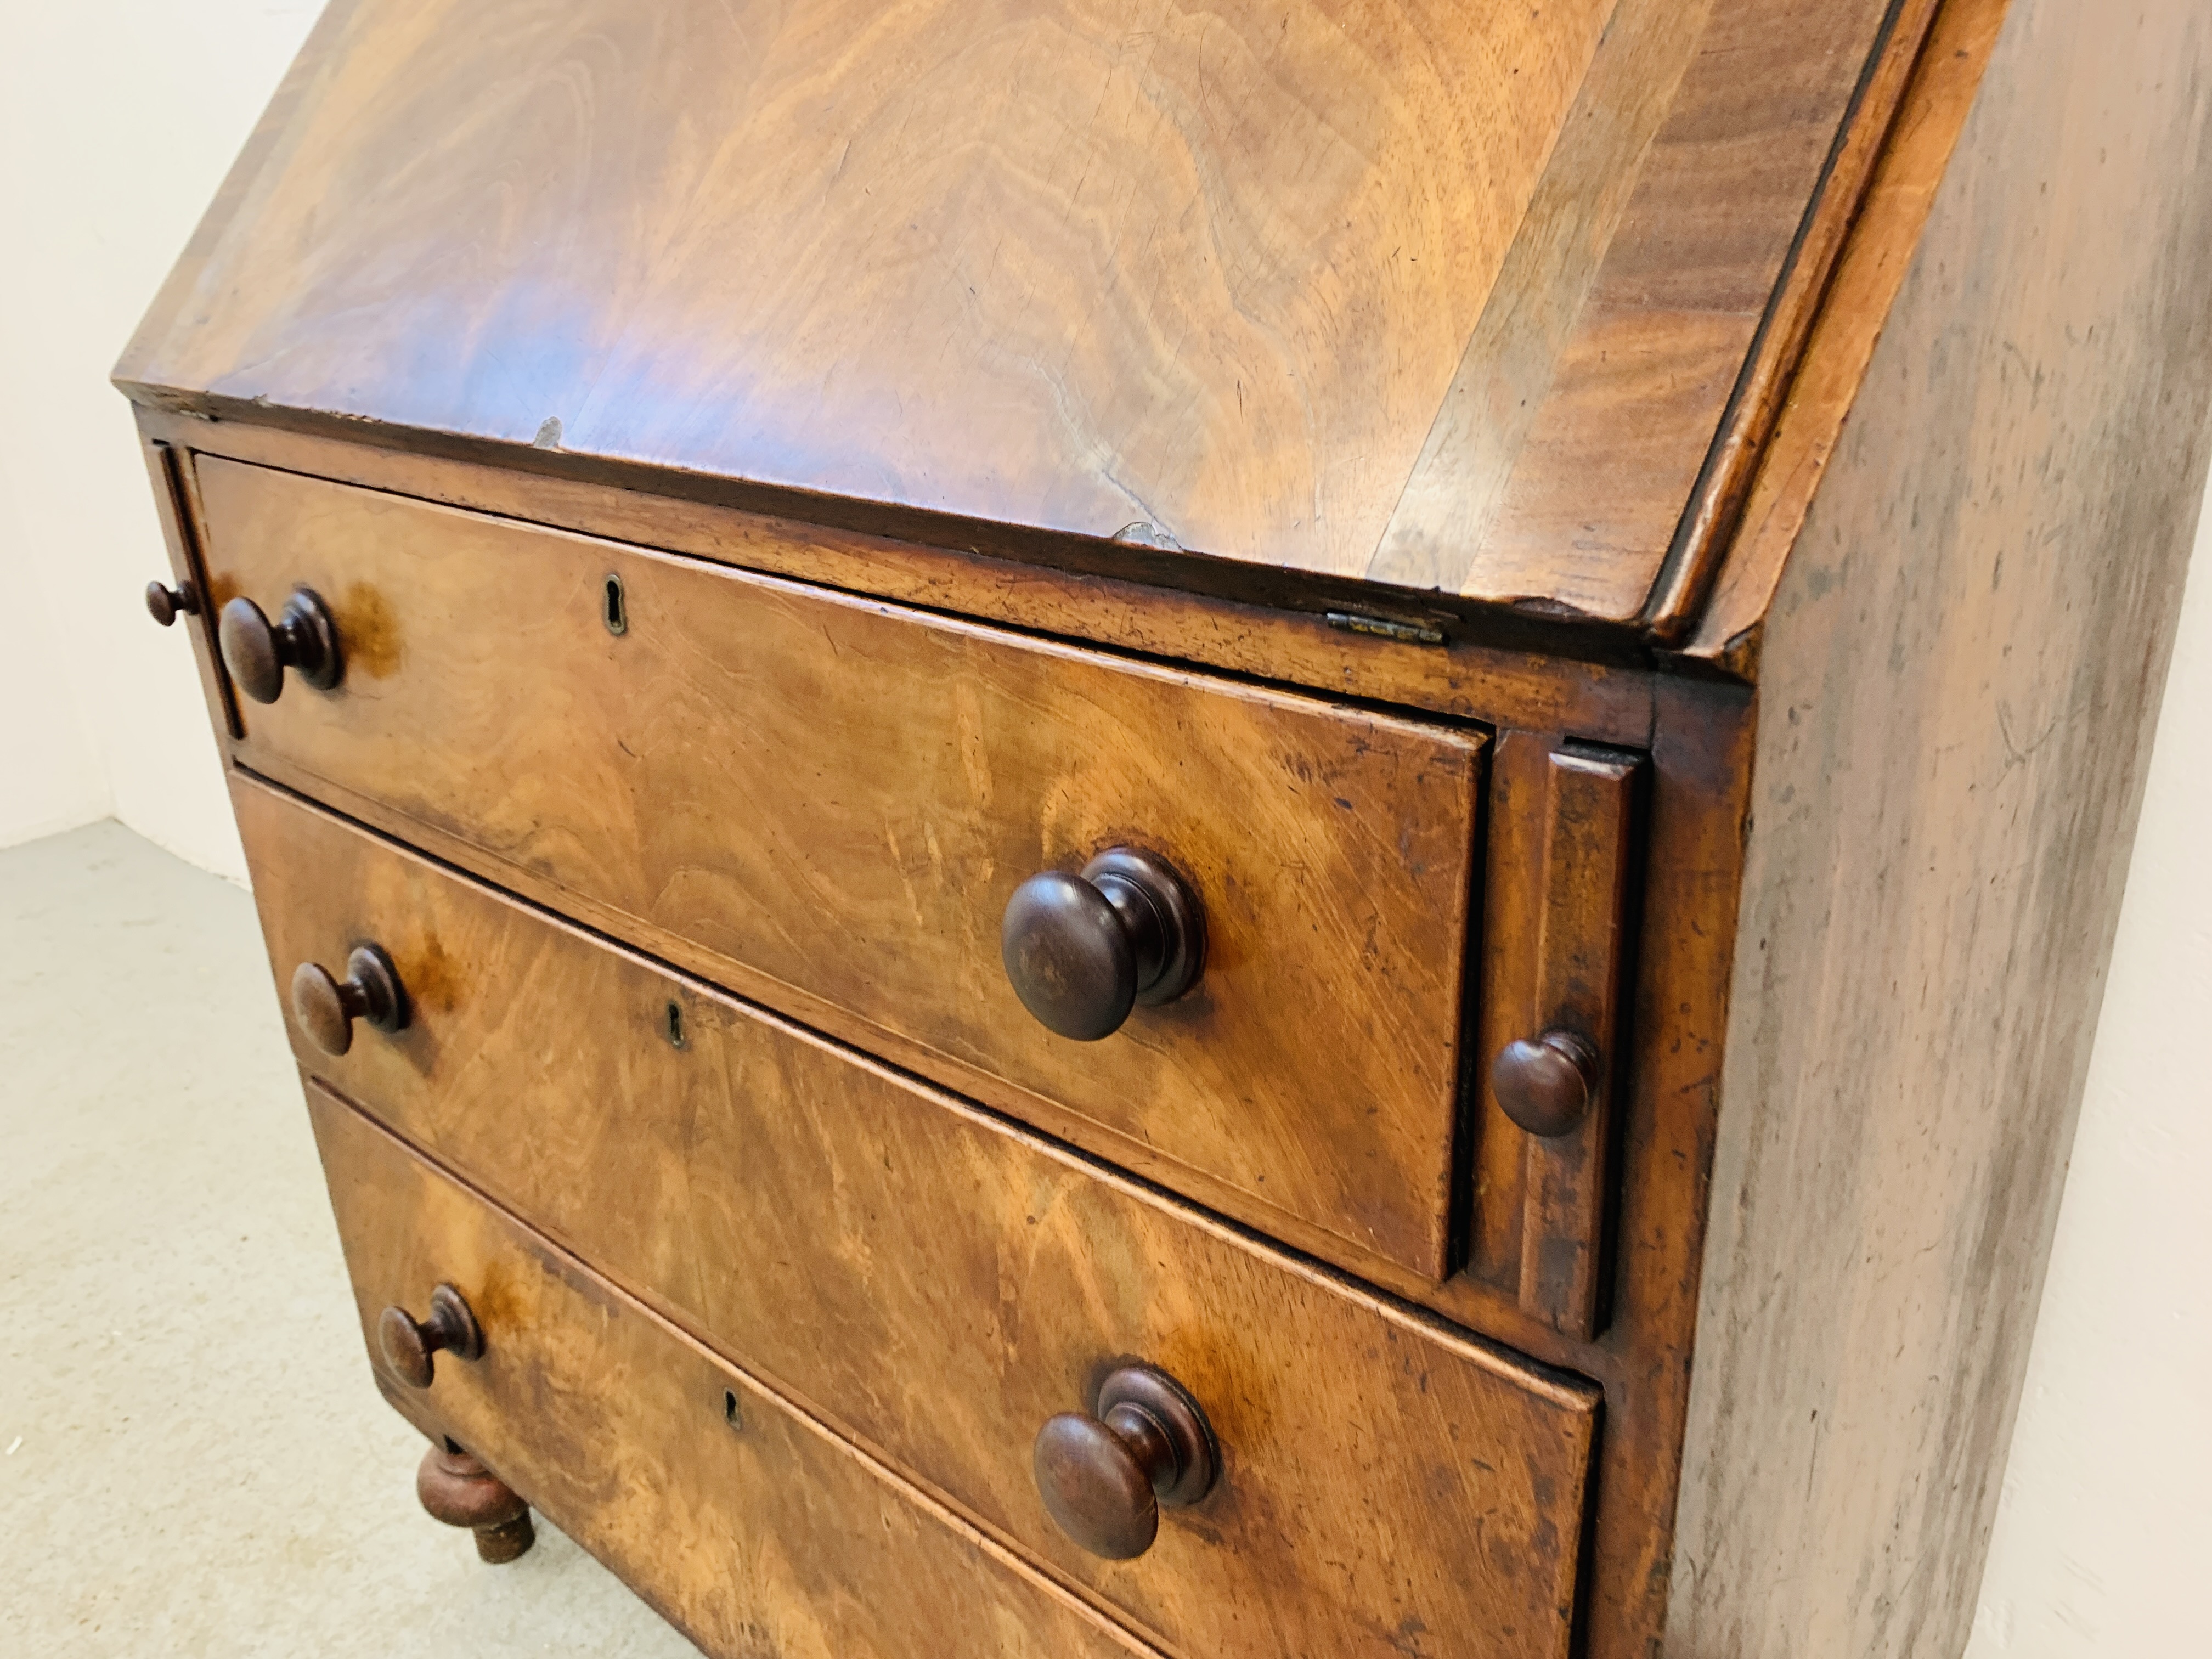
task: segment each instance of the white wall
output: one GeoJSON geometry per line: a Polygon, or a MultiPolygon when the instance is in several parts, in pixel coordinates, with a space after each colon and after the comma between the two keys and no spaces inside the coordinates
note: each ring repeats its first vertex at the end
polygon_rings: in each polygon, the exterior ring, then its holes
{"type": "Polygon", "coordinates": [[[2212,1266],[2212,1075],[2203,1048],[2212,1018],[2212,505],[2197,544],[2103,1010],[1970,1654],[1973,1659],[2115,1659],[2212,1652],[2200,1592],[2212,1574],[2212,1320],[2205,1284],[2212,1266]]]}
{"type": "MultiPolygon", "coordinates": [[[[106,385],[106,372],[313,20],[313,0],[0,0],[0,153],[7,158],[0,221],[26,238],[0,275],[0,576],[19,617],[0,667],[0,846],[110,814],[192,861],[243,878],[243,868],[185,637],[145,619],[137,591],[164,568],[158,530],[124,401],[106,385]]],[[[2197,1050],[2212,995],[2212,560],[2205,536],[2185,611],[2107,998],[1972,1649],[1973,1659],[2179,1654],[2204,1646],[2196,1591],[2212,1547],[2212,1413],[2206,1410],[2212,1339],[2202,1286],[2212,1258],[2212,1088],[2197,1050]]]]}
{"type": "Polygon", "coordinates": [[[0,0],[0,221],[10,238],[0,287],[0,576],[18,623],[0,659],[0,846],[111,815],[193,862],[243,880],[244,868],[185,630],[155,628],[138,594],[167,564],[126,404],[106,382],[108,371],[319,9],[312,0],[0,0]]]}

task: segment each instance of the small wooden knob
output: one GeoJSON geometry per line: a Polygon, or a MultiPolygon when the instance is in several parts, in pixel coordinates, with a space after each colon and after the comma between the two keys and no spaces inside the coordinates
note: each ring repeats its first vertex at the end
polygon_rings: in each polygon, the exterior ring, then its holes
{"type": "Polygon", "coordinates": [[[1204,958],[1203,912],[1190,886],[1166,860],[1140,849],[1118,847],[1098,854],[1076,876],[1052,870],[1029,878],[1013,893],[1002,920],[1002,960],[1009,979],[1025,1008],[1051,1031],[1076,1041],[1098,1041],[1120,1029],[1136,1004],[1159,1005],[1183,994],[1198,978],[1204,958]]]}
{"type": "Polygon", "coordinates": [[[472,1529],[481,1559],[495,1565],[512,1561],[528,1551],[535,1540],[528,1505],[513,1489],[493,1475],[480,1461],[464,1450],[434,1445],[418,1468],[416,1490],[424,1510],[441,1523],[472,1529]]]}
{"type": "Polygon", "coordinates": [[[148,583],[144,592],[145,605],[154,621],[164,628],[172,626],[179,615],[198,614],[199,603],[196,589],[189,583],[174,589],[157,580],[148,583]]]}
{"type": "Polygon", "coordinates": [[[1493,1091],[1502,1110],[1520,1127],[1538,1137],[1554,1138],[1570,1133],[1583,1121],[1595,1097],[1600,1078],[1598,1056],[1590,1044],[1571,1033],[1553,1030],[1536,1038],[1515,1040],[1501,1050],[1491,1072],[1493,1091]]]}
{"type": "Polygon", "coordinates": [[[309,588],[295,588],[274,625],[252,600],[240,595],[226,603],[219,616],[218,635],[221,655],[234,680],[245,696],[261,703],[274,703],[283,690],[284,669],[292,668],[307,684],[325,690],[337,686],[343,676],[343,659],[336,623],[325,603],[309,588]]]}
{"type": "Polygon", "coordinates": [[[290,990],[293,1012],[301,1029],[318,1048],[332,1056],[343,1055],[351,1047],[354,1019],[365,1018],[371,1025],[390,1033],[405,1028],[409,1017],[407,999],[392,961],[381,947],[372,944],[356,947],[347,958],[348,978],[341,981],[317,963],[301,963],[293,975],[290,990]]]}
{"type": "Polygon", "coordinates": [[[429,1316],[420,1322],[398,1305],[386,1307],[380,1317],[378,1329],[380,1348],[391,1370],[404,1384],[418,1390],[429,1389],[434,1378],[434,1354],[444,1350],[467,1362],[480,1358],[485,1348],[481,1329],[464,1297],[452,1285],[441,1283],[432,1292],[429,1316]]]}
{"type": "Polygon", "coordinates": [[[1132,1364],[1109,1373],[1100,1390],[1096,1413],[1061,1413],[1042,1425],[1033,1447],[1033,1474],[1048,1511],[1062,1531],[1087,1552],[1108,1559],[1130,1559],[1145,1553],[1156,1540],[1161,1505],[1187,1506],[1202,1499],[1214,1484],[1219,1464],[1218,1449],[1201,1408],[1179,1382],[1153,1366],[1132,1364]]]}

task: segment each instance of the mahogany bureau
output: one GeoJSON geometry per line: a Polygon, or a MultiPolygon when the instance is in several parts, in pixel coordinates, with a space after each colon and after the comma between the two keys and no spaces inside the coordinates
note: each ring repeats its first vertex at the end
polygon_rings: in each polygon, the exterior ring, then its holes
{"type": "Polygon", "coordinates": [[[2081,1082],[2207,449],[2212,15],[2194,0],[336,0],[123,358],[173,564],[148,600],[197,652],[380,1389],[429,1440],[420,1496],[497,1561],[522,1553],[539,1509],[714,1656],[1177,1655],[1182,1659],[1951,1655],[1964,1644],[2081,1082]]]}

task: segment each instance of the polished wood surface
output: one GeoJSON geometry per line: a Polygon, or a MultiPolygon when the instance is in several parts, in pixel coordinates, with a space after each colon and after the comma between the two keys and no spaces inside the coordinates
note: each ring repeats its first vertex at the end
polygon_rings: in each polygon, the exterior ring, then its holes
{"type": "Polygon", "coordinates": [[[1535,938],[1523,942],[1530,1000],[1506,1005],[1501,1014],[1528,1009],[1526,1029],[1556,1051],[1562,1040],[1586,1054],[1587,1103],[1571,1121],[1525,1139],[1518,1294],[1522,1310],[1573,1335],[1589,1337],[1601,1324],[1606,1289],[1604,1222],[1611,1203],[1613,1097],[1631,918],[1631,888],[1640,863],[1635,844],[1637,793],[1645,763],[1637,756],[1561,748],[1547,757],[1543,811],[1542,900],[1535,938]]]}
{"type": "MultiPolygon", "coordinates": [[[[1808,335],[1826,304],[1845,242],[1866,207],[1872,176],[1891,144],[1910,86],[1927,55],[1931,23],[1946,0],[1893,0],[1879,49],[1853,93],[1852,110],[1830,155],[1817,195],[1781,268],[1782,275],[1731,391],[1716,439],[1691,491],[1658,580],[1644,604],[1643,620],[1652,639],[1673,647],[1698,625],[1717,581],[1739,563],[1738,535],[1746,499],[1803,364],[1808,335]]],[[[1813,40],[1769,42],[1777,66],[1801,58],[1813,40]]],[[[1830,27],[1853,28],[1852,21],[1838,15],[1824,20],[1830,27]]],[[[1823,35],[1817,46],[1832,50],[1840,37],[1823,35]]],[[[1779,68],[1776,85],[1787,82],[1790,70],[1779,68]]]]}
{"type": "MultiPolygon", "coordinates": [[[[1741,688],[1668,677],[1658,689],[1645,799],[1637,935],[1627,959],[1619,1070],[1610,1078],[1613,1210],[1603,1218],[1609,1244],[1600,1260],[1605,1324],[1589,1340],[1577,1340],[1523,1308],[1517,1250],[1510,1279],[1486,1279],[1473,1261],[1430,1304],[1528,1353],[1568,1365],[1604,1384],[1605,1415],[1589,1562],[1589,1659],[1650,1659],[1662,1634],[1677,1559],[1673,1541],[1683,1419],[1694,1373],[1698,1273],[1708,1218],[1707,1185],[1732,971],[1739,945],[1735,912],[1747,817],[1755,706],[1741,688]]],[[[1545,823],[1529,777],[1543,778],[1564,738],[1534,734],[1500,751],[1495,773],[1483,932],[1485,961],[1519,964],[1536,925],[1527,907],[1544,872],[1528,837],[1545,823]]],[[[1475,1243],[1486,1237],[1485,1213],[1501,1213],[1516,1246],[1526,1237],[1525,1136],[1485,1100],[1476,1139],[1475,1243]],[[1502,1178],[1488,1156],[1494,1149],[1510,1163],[1502,1178]]]]}
{"type": "MultiPolygon", "coordinates": [[[[584,478],[541,471],[545,453],[532,449],[501,465],[138,407],[135,417],[149,447],[179,459],[176,495],[198,514],[195,457],[235,460],[647,546],[1030,631],[1233,672],[1253,679],[1633,746],[1650,739],[1655,677],[1632,647],[1532,620],[1510,629],[1494,614],[1468,624],[1434,605],[1393,602],[1384,609],[1444,634],[1439,645],[1352,627],[1351,618],[1376,602],[1348,585],[1288,603],[1253,602],[1232,566],[1169,567],[1155,551],[1128,543],[1103,544],[1054,566],[1024,561],[989,526],[962,525],[957,543],[937,544],[864,533],[836,522],[836,503],[819,502],[817,520],[764,514],[732,505],[710,479],[670,477],[665,495],[645,495],[607,481],[601,468],[584,478]]],[[[378,430],[379,441],[404,445],[409,435],[378,430]]]]}
{"type": "MultiPolygon", "coordinates": [[[[895,1],[838,33],[850,0],[649,9],[343,0],[332,8],[125,361],[188,624],[248,822],[295,823],[257,868],[283,971],[326,963],[306,1013],[328,1015],[342,957],[412,907],[438,923],[395,945],[425,1020],[301,1057],[641,1300],[761,1367],[830,1439],[981,1550],[1180,1652],[1458,1651],[1534,1639],[1590,1659],[1916,1656],[1962,1640],[2097,993],[2212,385],[2212,234],[2190,178],[2212,26],[2177,0],[2106,16],[2080,0],[1608,0],[1510,15],[1359,0],[1112,14],[1084,0],[895,1]],[[343,683],[250,702],[300,582],[331,601],[343,683]],[[1194,983],[1176,998],[1160,906],[1085,869],[1121,846],[1190,878],[1194,983]],[[1531,1444],[1566,1474],[1474,1516],[1455,1458],[1531,1444]],[[371,845],[253,774],[413,847],[332,891],[322,841],[371,845]],[[1463,94],[1517,43],[1553,52],[1524,103],[1463,94]],[[270,650],[222,672],[218,607],[261,605],[270,650]],[[984,86],[945,144],[942,96],[1012,52],[1024,71],[984,86]],[[1267,938],[1314,940],[1280,984],[1251,905],[1292,895],[1267,938]],[[1170,1501],[1208,1439],[1218,1478],[1194,1505],[1170,1501]],[[225,586],[241,520],[270,559],[225,586]],[[1181,1391],[1109,1398],[1135,1374],[1181,1391]]],[[[386,1392],[424,1431],[500,1354],[489,1355],[386,1392]]],[[[421,1262],[384,1297],[413,1324],[445,1271],[421,1262]]],[[[625,1411],[665,1378],[580,1384],[625,1411]]],[[[659,1549],[720,1531],[684,1510],[659,1549]]]]}
{"type": "Polygon", "coordinates": [[[308,583],[329,600],[349,668],[342,688],[248,707],[244,763],[323,793],[335,784],[466,842],[503,883],[537,874],[561,890],[560,905],[663,955],[671,934],[710,956],[714,977],[813,1022],[823,1005],[910,1042],[912,1062],[965,1089],[976,1072],[1020,1094],[1019,1114],[1118,1157],[1134,1145],[1159,1168],[1212,1179],[1231,1210],[1266,1226],[1284,1214],[1437,1279],[1443,1276],[1483,736],[1132,663],[624,548],[224,463],[202,463],[212,593],[222,605],[308,583]],[[1002,965],[1001,919],[1016,886],[1042,867],[1078,870],[1103,849],[1135,842],[1166,859],[1203,903],[1206,967],[1195,988],[1095,1045],[1053,1036],[1021,1005],[1002,965]],[[628,631],[603,625],[603,580],[612,571],[625,586],[628,631]]]}
{"type": "MultiPolygon", "coordinates": [[[[1967,1644],[2087,1067],[2212,439],[2212,203],[2200,160],[2212,151],[2212,13],[2198,0],[2014,0],[1765,617],[1754,801],[1726,1054],[1667,1651],[1759,1658],[1955,1655],[1967,1644]]],[[[1968,69],[1992,9],[1966,4],[1947,64],[1968,69]]]]}
{"type": "Polygon", "coordinates": [[[1678,569],[1723,554],[1728,521],[1711,510],[1732,482],[1717,460],[1758,441],[1760,405],[1743,394],[1778,354],[1773,313],[1796,294],[1819,292],[1833,247],[1805,231],[1849,219],[1863,178],[1830,166],[1837,147],[1886,123],[1887,110],[1857,99],[1867,68],[1912,56],[1911,15],[1881,1],[1814,4],[1775,0],[1622,0],[1530,215],[1368,571],[1371,578],[1577,614],[1669,625],[1678,569]]]}
{"type": "MultiPolygon", "coordinates": [[[[1009,619],[1069,626],[1091,616],[1109,639],[1182,650],[1199,660],[1255,665],[1272,655],[1304,672],[1468,711],[1494,709],[1553,735],[1527,750],[1540,759],[1571,733],[1648,746],[1652,760],[1647,860],[1614,1146],[1619,1172],[1607,1326],[1591,1343],[1567,1338],[1520,1310],[1516,1275],[1501,1288],[1465,1272],[1441,1285],[1373,1255],[1357,1265],[1372,1282],[1604,1386],[1606,1428],[1597,1447],[1601,1492],[1587,1573],[1590,1659],[1642,1659],[1665,1618],[1679,1453],[1705,1211],[1704,1195],[1727,1004],[1753,710],[1742,687],[1626,671],[1471,644],[1434,652],[1306,628],[1299,619],[1115,580],[1072,581],[909,546],[848,558],[843,535],[714,507],[299,436],[141,412],[151,443],[182,433],[229,456],[314,466],[390,490],[517,512],[544,510],[607,528],[625,526],[732,563],[896,579],[918,598],[967,600],[1009,619]],[[1432,677],[1398,669],[1440,663],[1432,677]]],[[[1530,870],[1527,844],[1502,833],[1510,817],[1491,826],[1483,954],[1518,938],[1528,913],[1498,899],[1530,870]]],[[[467,843],[328,784],[313,784],[353,816],[415,841],[452,864],[491,874],[496,869],[467,843]]],[[[605,928],[617,922],[529,872],[504,866],[497,873],[524,894],[605,928]]],[[[1124,1162],[1218,1208],[1226,1197],[1201,1179],[1156,1165],[1129,1146],[1124,1162]]],[[[191,514],[169,524],[173,568],[187,571],[205,535],[191,514]]],[[[723,971],[705,954],[665,935],[657,953],[704,976],[723,971]]],[[[1331,1249],[1330,1239],[1285,1219],[1275,1235],[1306,1249],[1331,1249]]],[[[1036,1100],[994,1094],[979,1073],[966,1091],[1009,1109],[1034,1113],[1036,1100]]],[[[1512,1146],[1516,1132],[1501,1115],[1476,1138],[1480,1146],[1512,1146]]],[[[865,1043],[869,1035],[823,1008],[812,1023],[865,1043]]],[[[209,679],[211,716],[220,726],[228,711],[220,674],[209,679]]],[[[878,1050],[907,1065],[930,1060],[877,1034],[878,1050]]],[[[178,499],[196,512],[196,470],[184,465],[178,499]]]]}
{"type": "Polygon", "coordinates": [[[1946,174],[2011,0],[1948,0],[1907,88],[1891,139],[1874,161],[1863,211],[1851,228],[1825,305],[1809,325],[1807,348],[1752,479],[1731,555],[1684,649],[1690,657],[1747,678],[1756,678],[1764,620],[1850,411],[1856,404],[1887,316],[1911,267],[1939,185],[1946,174]]]}
{"type": "Polygon", "coordinates": [[[1829,164],[1858,117],[1869,63],[1910,49],[1884,0],[1567,0],[1550,7],[1322,0],[1187,10],[1071,0],[717,5],[344,0],[330,13],[120,366],[118,379],[149,404],[337,428],[362,422],[874,505],[911,530],[920,515],[1027,527],[1035,547],[1123,532],[1230,562],[1635,623],[1676,549],[1677,531],[1809,218],[1848,215],[1858,176],[1829,164]]]}
{"type": "Polygon", "coordinates": [[[698,1346],[579,1262],[418,1160],[346,1106],[311,1086],[308,1101],[367,1337],[385,1304],[421,1297],[441,1278],[463,1285],[487,1322],[483,1363],[442,1371],[428,1393],[393,1390],[388,1397],[435,1442],[451,1438],[623,1577],[714,1659],[948,1659],[948,1656],[1098,1659],[1150,1651],[878,1465],[852,1451],[749,1376],[698,1346]]]}
{"type": "MultiPolygon", "coordinates": [[[[1329,678],[1474,711],[1493,708],[1536,728],[1648,744],[1652,758],[1648,859],[1617,1132],[1619,1206],[1606,1328],[1593,1343],[1571,1340],[1521,1311],[1516,1277],[1501,1289],[1465,1272],[1440,1285],[1375,1256],[1358,1264],[1372,1281],[1604,1386],[1606,1428],[1596,1449],[1602,1490],[1589,1554],[1588,1639],[1591,1659],[1641,1659],[1665,1619],[1679,1449],[1705,1221],[1704,1201],[1741,866],[1752,708],[1742,689],[1467,645],[1444,652],[1395,647],[1316,629],[1311,639],[1298,619],[1115,581],[1054,583],[1045,572],[1005,578],[1006,566],[905,546],[874,560],[844,555],[842,535],[716,508],[257,429],[142,414],[149,434],[183,433],[230,456],[313,465],[392,490],[514,511],[545,509],[608,528],[624,525],[729,562],[897,579],[919,597],[968,599],[1010,618],[1070,625],[1091,615],[1108,638],[1179,648],[1199,659],[1258,665],[1268,653],[1329,678]],[[1442,667],[1431,678],[1395,669],[1434,661],[1442,667]]],[[[1485,955],[1527,923],[1498,893],[1526,877],[1529,854],[1498,821],[1489,838],[1485,955]]],[[[341,789],[315,784],[349,811],[465,868],[492,869],[470,845],[341,789]]],[[[574,906],[564,889],[507,866],[501,878],[544,904],[574,906]]],[[[658,953],[706,975],[721,970],[672,935],[658,941],[658,953]]],[[[176,568],[191,568],[182,537],[204,540],[189,517],[172,532],[176,568]]],[[[1224,1196],[1187,1174],[1176,1176],[1184,1194],[1218,1205],[1224,1196]]],[[[1309,1249],[1330,1246],[1286,1220],[1278,1235],[1309,1249]]],[[[1515,1132],[1502,1116],[1477,1141],[1510,1146],[1515,1132]]],[[[212,718],[226,717],[220,675],[210,681],[212,718]]],[[[968,1091],[1017,1109],[1024,1103],[993,1096],[979,1073],[968,1091]]],[[[194,469],[185,466],[179,500],[198,501],[194,469]]],[[[1146,1174],[1162,1174],[1133,1147],[1125,1161],[1146,1174]]],[[[891,1057],[907,1063],[928,1059],[884,1042],[891,1057]]],[[[1528,751],[1540,758],[1563,740],[1556,734],[1528,751]]],[[[833,1011],[817,1010],[816,1024],[836,1031],[833,1011]]],[[[577,906],[595,926],[617,920],[577,906]]]]}
{"type": "MultiPolygon", "coordinates": [[[[1246,1656],[1388,1654],[1391,1631],[1463,1631],[1474,1654],[1566,1653],[1597,1395],[1262,1247],[1016,1130],[252,783],[234,791],[274,959],[289,959],[301,939],[371,931],[386,942],[421,1010],[407,1033],[331,1060],[301,1046],[318,1073],[504,1204],[973,1517],[1184,1651],[1246,1656]],[[1094,1398],[1097,1380],[1133,1355],[1164,1369],[1200,1404],[1221,1448],[1219,1488],[1194,1507],[1166,1512],[1157,1544],[1126,1565],[1103,1562],[1052,1523],[1033,1482],[1032,1438],[1047,1421],[1094,1398]],[[682,1048],[669,1039],[669,1006],[681,1009],[682,1048]]],[[[484,1327],[488,1365],[501,1340],[493,1310],[456,1273],[484,1327]]]]}
{"type": "Polygon", "coordinates": [[[1516,1297],[1522,1312],[1574,1337],[1589,1338],[1601,1327],[1609,1286],[1605,1231],[1616,1166],[1613,1096],[1624,1074],[1620,1042],[1630,968],[1632,889],[1644,866],[1638,846],[1639,800],[1649,764],[1643,757],[1509,732],[1499,738],[1493,781],[1490,941],[1485,953],[1480,1056],[1485,1060],[1470,1272],[1516,1297]]]}

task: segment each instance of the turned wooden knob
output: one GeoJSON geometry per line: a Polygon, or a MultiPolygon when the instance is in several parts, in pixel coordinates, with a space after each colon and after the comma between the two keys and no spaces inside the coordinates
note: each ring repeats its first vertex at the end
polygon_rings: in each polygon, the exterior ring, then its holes
{"type": "Polygon", "coordinates": [[[481,1329],[463,1295],[450,1284],[440,1284],[432,1293],[428,1318],[419,1322],[398,1305],[387,1306],[379,1318],[379,1345],[390,1370],[404,1384],[418,1390],[429,1389],[434,1378],[434,1355],[443,1350],[466,1362],[480,1358],[485,1348],[481,1329]]]}
{"type": "Polygon", "coordinates": [[[337,686],[343,675],[343,660],[336,623],[325,604],[310,588],[296,587],[274,625],[253,601],[240,595],[223,605],[218,623],[219,647],[224,663],[242,693],[257,702],[271,703],[282,694],[284,669],[292,668],[307,684],[325,690],[337,686]]]}
{"type": "Polygon", "coordinates": [[[1156,1367],[1133,1364],[1113,1370],[1101,1388],[1095,1414],[1071,1413],[1053,1417],[1040,1431],[1033,1449],[1033,1473],[1046,1508],[1060,1528],[1083,1549],[1107,1559],[1132,1559],[1149,1549],[1158,1535],[1159,1507],[1194,1504],[1212,1489],[1220,1464],[1215,1439],[1200,1406],[1179,1383],[1156,1367]]]}
{"type": "Polygon", "coordinates": [[[534,1531],[527,1504],[511,1488],[494,1476],[478,1459],[461,1449],[434,1445],[418,1468],[416,1490],[423,1508],[434,1519],[448,1525],[472,1529],[480,1557],[488,1563],[501,1564],[517,1559],[534,1544],[534,1531]]]}
{"type": "Polygon", "coordinates": [[[1599,1059],[1594,1048],[1578,1036],[1553,1030],[1536,1038],[1515,1040],[1501,1049],[1491,1072],[1493,1091],[1500,1107],[1515,1123],[1530,1133],[1547,1139],[1568,1134],[1582,1122],[1595,1097],[1599,1081],[1599,1059]]]}
{"type": "Polygon", "coordinates": [[[342,981],[317,963],[303,963],[295,969],[291,984],[291,1003],[299,1026],[316,1047],[331,1056],[343,1055],[351,1047],[354,1019],[363,1018],[379,1030],[394,1033],[407,1025],[409,1015],[407,1000],[391,958],[380,947],[372,944],[356,947],[347,959],[348,977],[342,981]]]}
{"type": "Polygon", "coordinates": [[[198,614],[199,602],[196,590],[190,582],[174,589],[157,580],[148,583],[144,592],[145,605],[150,616],[160,625],[166,628],[173,625],[179,615],[198,614]]]}
{"type": "Polygon", "coordinates": [[[1025,1008],[1048,1030],[1075,1041],[1099,1041],[1120,1029],[1136,1004],[1158,1005],[1183,994],[1200,975],[1204,953],[1204,914],[1191,887],[1165,860],[1139,848],[1116,848],[1098,854],[1076,876],[1052,870],[1032,876],[1017,888],[1004,913],[1001,943],[1005,971],[1025,1008]]]}

